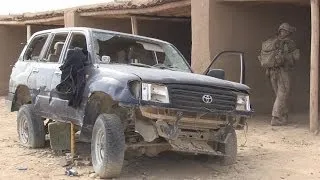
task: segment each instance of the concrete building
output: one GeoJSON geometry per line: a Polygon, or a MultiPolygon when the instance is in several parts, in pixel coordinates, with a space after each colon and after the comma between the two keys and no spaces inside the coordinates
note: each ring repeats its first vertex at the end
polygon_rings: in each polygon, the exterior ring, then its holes
{"type": "MultiPolygon", "coordinates": [[[[133,0],[132,2],[122,3],[102,4],[48,12],[0,17],[0,52],[1,56],[0,77],[1,95],[5,94],[11,69],[10,65],[14,64],[23,45],[29,35],[38,30],[61,27],[82,26],[119,31],[129,33],[133,32],[142,35],[162,39],[173,43],[185,55],[195,72],[201,73],[218,52],[226,50],[236,50],[245,52],[246,68],[246,84],[252,88],[252,103],[257,113],[271,113],[274,96],[270,84],[258,62],[257,56],[261,47],[261,42],[275,34],[279,25],[283,22],[287,22],[295,26],[298,31],[293,35],[302,53],[301,58],[294,71],[292,85],[292,92],[290,100],[290,111],[296,113],[303,113],[308,112],[309,106],[310,40],[311,36],[310,1],[306,0],[133,0]]],[[[229,79],[235,79],[239,73],[239,64],[230,57],[216,65],[225,69],[229,79]]]]}

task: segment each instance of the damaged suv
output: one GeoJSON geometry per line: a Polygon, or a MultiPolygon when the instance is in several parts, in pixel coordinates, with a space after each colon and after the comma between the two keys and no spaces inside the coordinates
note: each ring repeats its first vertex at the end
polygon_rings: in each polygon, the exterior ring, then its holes
{"type": "Polygon", "coordinates": [[[7,102],[11,111],[18,111],[17,122],[17,130],[21,144],[33,148],[40,148],[44,146],[45,135],[52,132],[46,129],[48,124],[56,122],[72,124],[76,126],[80,133],[79,140],[85,142],[91,142],[91,152],[93,168],[100,177],[107,178],[119,176],[122,167],[126,149],[143,149],[144,153],[159,152],[163,149],[196,154],[204,154],[220,156],[223,164],[227,165],[232,164],[236,161],[237,147],[236,127],[243,127],[252,113],[249,100],[249,87],[243,84],[224,80],[224,71],[220,69],[207,69],[204,75],[194,74],[182,54],[170,43],[155,39],[116,32],[87,28],[62,28],[37,32],[31,37],[14,66],[11,73],[7,102]]]}

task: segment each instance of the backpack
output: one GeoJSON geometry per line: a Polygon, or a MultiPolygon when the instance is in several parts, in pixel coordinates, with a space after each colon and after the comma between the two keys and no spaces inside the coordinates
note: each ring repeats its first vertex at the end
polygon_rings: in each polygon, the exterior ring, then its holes
{"type": "Polygon", "coordinates": [[[277,38],[272,38],[267,40],[262,43],[262,48],[258,57],[259,60],[262,67],[267,68],[278,67],[282,65],[283,65],[284,61],[281,50],[281,45],[279,48],[279,42],[277,38]]]}

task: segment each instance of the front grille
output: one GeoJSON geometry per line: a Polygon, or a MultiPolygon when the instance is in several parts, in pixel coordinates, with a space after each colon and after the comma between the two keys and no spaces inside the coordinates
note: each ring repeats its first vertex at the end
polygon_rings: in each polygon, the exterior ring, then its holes
{"type": "Polygon", "coordinates": [[[170,84],[168,87],[170,98],[171,106],[174,108],[189,110],[193,110],[205,112],[234,111],[236,104],[236,98],[237,100],[236,94],[231,91],[231,90],[214,87],[203,86],[189,85],[174,84],[170,84]],[[206,103],[202,100],[204,95],[208,95],[212,97],[212,103],[206,103]]]}

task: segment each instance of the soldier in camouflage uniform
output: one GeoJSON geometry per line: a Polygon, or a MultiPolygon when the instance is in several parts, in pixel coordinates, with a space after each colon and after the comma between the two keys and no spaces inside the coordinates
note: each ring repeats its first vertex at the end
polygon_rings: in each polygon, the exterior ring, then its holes
{"type": "Polygon", "coordinates": [[[290,26],[288,23],[282,23],[279,28],[277,36],[273,38],[277,38],[275,46],[280,52],[275,58],[283,59],[279,66],[275,67],[266,68],[266,74],[270,79],[272,87],[276,96],[276,99],[273,107],[271,125],[276,126],[286,125],[288,122],[288,100],[290,89],[290,77],[289,75],[294,66],[296,61],[298,60],[300,56],[299,51],[296,47],[294,41],[290,39],[291,33],[295,32],[295,28],[290,26]]]}

